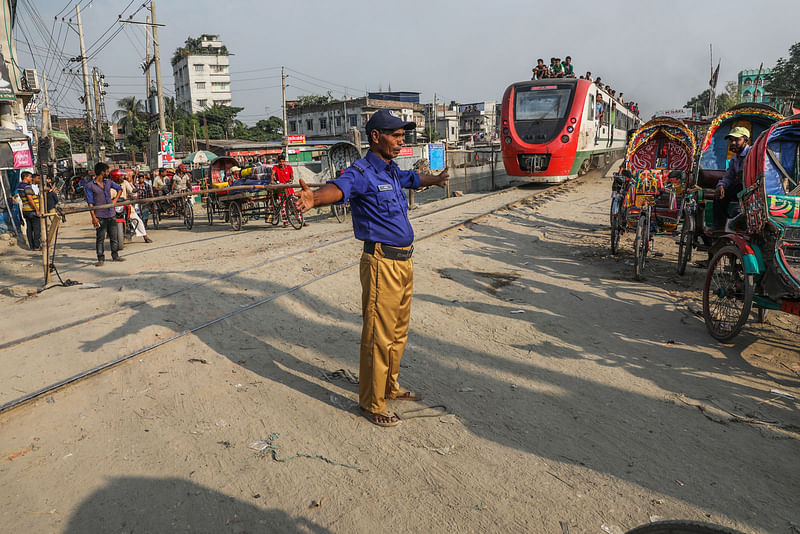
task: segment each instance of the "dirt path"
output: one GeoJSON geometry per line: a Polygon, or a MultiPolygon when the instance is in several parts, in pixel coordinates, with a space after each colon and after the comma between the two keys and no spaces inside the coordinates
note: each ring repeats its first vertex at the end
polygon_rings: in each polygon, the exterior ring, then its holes
{"type": "MultiPolygon", "coordinates": [[[[361,532],[387,528],[400,532],[604,532],[619,532],[658,517],[712,521],[748,532],[791,533],[800,523],[796,494],[800,483],[800,379],[780,364],[798,365],[796,319],[774,316],[764,327],[750,323],[732,346],[715,343],[688,301],[698,299],[702,271],[693,268],[683,279],[674,275],[674,245],[660,239],[645,283],[632,282],[629,236],[619,257],[608,256],[608,180],[596,176],[544,201],[503,211],[468,226],[416,243],[415,296],[409,345],[402,365],[401,382],[426,396],[425,406],[444,404],[451,414],[408,419],[396,429],[378,429],[355,413],[356,386],[342,379],[325,380],[323,373],[343,368],[356,372],[360,328],[358,274],[351,268],[159,348],[92,379],[0,417],[1,522],[11,531],[82,533],[101,530],[148,532],[361,532]],[[247,447],[272,435],[278,459],[301,453],[311,455],[282,464],[247,447]],[[793,395],[795,400],[769,392],[774,389],[793,395]]],[[[186,296],[108,318],[104,328],[76,335],[59,359],[113,356],[146,338],[213,315],[240,299],[244,303],[357,259],[357,245],[350,240],[308,254],[309,259],[243,273],[230,283],[199,286],[186,296]]],[[[98,274],[100,289],[75,291],[62,305],[58,292],[51,298],[74,314],[89,315],[107,305],[116,285],[124,288],[119,302],[150,296],[244,263],[234,252],[242,235],[197,243],[177,257],[167,251],[152,256],[136,281],[116,267],[98,274]]],[[[455,218],[452,213],[414,225],[420,236],[455,218]]],[[[252,254],[292,250],[296,243],[255,243],[252,254]]],[[[319,238],[334,239],[347,230],[318,224],[319,238]]],[[[29,301],[16,305],[23,316],[36,307],[29,301]]],[[[261,232],[248,239],[273,240],[274,232],[261,232]]],[[[394,402],[398,412],[418,406],[394,402]]]]}

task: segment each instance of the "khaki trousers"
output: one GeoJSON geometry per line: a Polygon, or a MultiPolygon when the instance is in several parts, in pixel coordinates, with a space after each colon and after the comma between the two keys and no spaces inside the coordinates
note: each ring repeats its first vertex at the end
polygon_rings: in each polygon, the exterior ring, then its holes
{"type": "Polygon", "coordinates": [[[399,389],[398,377],[402,355],[407,341],[413,285],[413,260],[391,260],[383,257],[380,244],[376,244],[374,254],[363,253],[360,262],[360,276],[362,287],[362,308],[363,324],[360,351],[359,400],[363,408],[374,413],[381,413],[386,409],[385,398],[397,396],[399,389]]]}

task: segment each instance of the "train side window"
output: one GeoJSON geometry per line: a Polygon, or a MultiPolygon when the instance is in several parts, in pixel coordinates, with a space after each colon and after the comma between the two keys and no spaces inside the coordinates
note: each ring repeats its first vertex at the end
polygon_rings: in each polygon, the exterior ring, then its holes
{"type": "Polygon", "coordinates": [[[595,110],[595,100],[594,95],[589,95],[589,97],[587,101],[588,102],[587,119],[587,120],[591,121],[595,120],[594,114],[595,110]]]}

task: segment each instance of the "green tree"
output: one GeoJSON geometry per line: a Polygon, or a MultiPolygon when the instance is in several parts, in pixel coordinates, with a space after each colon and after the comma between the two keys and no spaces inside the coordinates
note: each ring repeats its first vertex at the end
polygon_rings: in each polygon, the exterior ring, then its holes
{"type": "Polygon", "coordinates": [[[441,139],[441,136],[438,131],[436,131],[433,125],[429,125],[424,128],[422,136],[430,142],[435,142],[441,139]]]}
{"type": "Polygon", "coordinates": [[[148,139],[147,125],[143,102],[134,96],[121,98],[117,103],[118,109],[112,114],[112,118],[125,132],[126,136],[125,141],[128,148],[132,147],[137,150],[143,150],[147,143],[148,139]]]}
{"type": "Polygon", "coordinates": [[[765,92],[772,94],[775,97],[783,101],[786,109],[791,110],[798,95],[798,87],[800,87],[800,41],[790,47],[788,59],[782,57],[778,59],[775,66],[766,78],[766,83],[764,87],[765,92]]]}
{"type": "Polygon", "coordinates": [[[726,83],[725,90],[716,97],[716,112],[721,113],[741,103],[741,99],[738,86],[736,82],[730,81],[726,83]]]}
{"type": "Polygon", "coordinates": [[[325,95],[302,95],[297,98],[294,103],[295,107],[300,108],[309,106],[322,105],[339,102],[339,101],[332,96],[332,92],[328,91],[325,95]]]}

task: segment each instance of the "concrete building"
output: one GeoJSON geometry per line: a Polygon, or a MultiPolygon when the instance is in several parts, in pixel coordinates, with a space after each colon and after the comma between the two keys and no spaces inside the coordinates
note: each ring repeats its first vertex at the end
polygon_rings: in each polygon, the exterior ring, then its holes
{"type": "Polygon", "coordinates": [[[776,102],[769,94],[764,92],[763,88],[766,82],[766,77],[771,73],[771,69],[767,68],[761,71],[761,75],[759,78],[759,69],[753,69],[739,71],[737,80],[740,98],[742,102],[752,102],[763,103],[775,106],[776,102]]]}
{"type": "Polygon", "coordinates": [[[459,117],[460,141],[466,143],[474,143],[487,142],[498,139],[498,130],[497,128],[499,112],[499,106],[493,101],[484,101],[480,102],[467,104],[460,104],[458,107],[459,117]]]}
{"type": "Polygon", "coordinates": [[[363,97],[333,103],[300,107],[297,102],[287,101],[287,134],[292,135],[303,134],[308,139],[348,139],[352,128],[360,129],[362,139],[366,140],[365,125],[370,116],[379,109],[389,109],[394,111],[404,120],[417,123],[417,129],[409,136],[416,140],[416,134],[421,134],[425,126],[424,106],[419,103],[419,93],[409,92],[375,92],[363,97]]]}
{"type": "Polygon", "coordinates": [[[454,101],[449,105],[441,104],[437,104],[436,116],[434,118],[434,104],[425,104],[425,112],[429,125],[433,125],[439,136],[439,141],[449,144],[458,144],[460,131],[458,106],[454,101]]]}
{"type": "Polygon", "coordinates": [[[176,107],[194,113],[215,105],[231,105],[230,66],[228,51],[217,35],[204,34],[198,39],[187,39],[187,46],[178,49],[172,61],[175,90],[176,107]]]}

